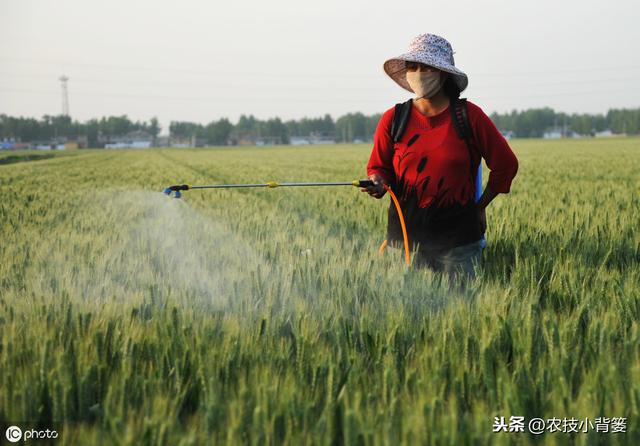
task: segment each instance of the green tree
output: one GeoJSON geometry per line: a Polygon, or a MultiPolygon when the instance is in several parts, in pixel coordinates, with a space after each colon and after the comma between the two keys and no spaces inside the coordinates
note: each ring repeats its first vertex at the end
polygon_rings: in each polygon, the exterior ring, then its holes
{"type": "Polygon", "coordinates": [[[216,145],[226,145],[228,142],[231,133],[233,129],[233,125],[231,123],[227,118],[223,118],[218,121],[213,121],[205,127],[205,132],[207,144],[216,145]]]}
{"type": "Polygon", "coordinates": [[[157,117],[153,117],[150,121],[149,126],[149,133],[151,134],[152,138],[152,143],[155,147],[157,140],[157,138],[161,130],[161,126],[159,124],[157,117]]]}

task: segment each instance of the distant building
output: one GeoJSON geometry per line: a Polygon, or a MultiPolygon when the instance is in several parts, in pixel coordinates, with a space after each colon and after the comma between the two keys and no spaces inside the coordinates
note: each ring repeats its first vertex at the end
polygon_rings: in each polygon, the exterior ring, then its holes
{"type": "Polygon", "coordinates": [[[254,143],[258,146],[277,145],[282,144],[282,138],[278,136],[279,137],[260,137],[256,138],[254,143]]]}
{"type": "Polygon", "coordinates": [[[153,143],[153,137],[148,133],[144,131],[134,131],[122,136],[111,136],[105,137],[101,135],[99,136],[98,141],[105,149],[113,149],[132,148],[143,149],[152,147],[153,143]]]}
{"type": "Polygon", "coordinates": [[[550,130],[549,130],[543,134],[543,139],[551,139],[570,138],[577,139],[582,138],[586,135],[582,135],[576,132],[571,130],[567,131],[563,131],[562,129],[555,128],[550,130]]]}
{"type": "Polygon", "coordinates": [[[5,139],[0,142],[0,150],[69,150],[74,150],[87,147],[87,139],[85,136],[81,136],[74,139],[63,137],[54,138],[50,140],[39,140],[28,142],[21,142],[14,139],[5,139]]]}
{"type": "Polygon", "coordinates": [[[290,144],[293,145],[308,145],[310,144],[309,137],[293,136],[291,137],[290,138],[290,144]]]}
{"type": "Polygon", "coordinates": [[[555,129],[544,132],[543,137],[545,139],[559,139],[563,137],[563,135],[561,131],[557,129],[555,129]]]}
{"type": "Polygon", "coordinates": [[[291,145],[306,145],[329,144],[335,144],[335,135],[331,133],[325,132],[313,132],[306,136],[293,136],[289,137],[291,145]]]}
{"type": "Polygon", "coordinates": [[[155,147],[169,147],[170,145],[170,136],[166,135],[162,135],[164,136],[159,136],[156,138],[156,142],[155,147]]]}
{"type": "Polygon", "coordinates": [[[331,144],[335,144],[335,140],[332,138],[307,137],[294,136],[296,137],[290,137],[290,145],[314,145],[331,144]]]}
{"type": "Polygon", "coordinates": [[[622,134],[614,134],[610,129],[606,129],[606,130],[599,132],[594,133],[594,137],[598,138],[602,138],[620,136],[626,136],[622,134]]]}

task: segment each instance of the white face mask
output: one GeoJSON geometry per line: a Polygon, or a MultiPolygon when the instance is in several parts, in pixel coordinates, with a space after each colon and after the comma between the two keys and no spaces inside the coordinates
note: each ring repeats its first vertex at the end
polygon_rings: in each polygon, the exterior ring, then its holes
{"type": "Polygon", "coordinates": [[[443,83],[444,76],[439,72],[406,71],[406,79],[409,85],[416,94],[418,99],[423,97],[430,98],[434,96],[440,89],[443,83]]]}

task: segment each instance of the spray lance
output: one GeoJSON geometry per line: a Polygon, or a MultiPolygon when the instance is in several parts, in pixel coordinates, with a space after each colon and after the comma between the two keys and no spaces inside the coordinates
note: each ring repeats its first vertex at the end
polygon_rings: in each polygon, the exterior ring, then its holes
{"type": "Polygon", "coordinates": [[[351,182],[325,182],[303,183],[298,182],[290,183],[280,183],[272,181],[271,182],[251,184],[221,184],[215,185],[193,186],[185,184],[181,185],[175,185],[168,187],[164,190],[164,193],[170,196],[173,191],[175,198],[180,198],[182,195],[181,191],[184,191],[196,189],[215,189],[238,188],[266,188],[289,187],[320,186],[344,186],[365,187],[365,188],[373,185],[373,181],[369,180],[356,180],[351,182]]]}
{"type": "MultiPolygon", "coordinates": [[[[199,189],[218,189],[241,188],[269,188],[271,189],[281,187],[305,187],[318,186],[322,187],[341,186],[349,186],[365,188],[375,185],[373,180],[356,180],[349,182],[320,182],[304,183],[300,182],[280,183],[272,181],[271,182],[250,184],[225,184],[211,185],[193,186],[186,184],[170,186],[164,189],[164,193],[170,197],[173,193],[174,198],[181,198],[184,191],[199,189]]],[[[407,265],[410,265],[411,259],[407,231],[402,211],[399,202],[390,187],[383,185],[389,193],[396,207],[399,216],[404,239],[405,257],[407,265]]],[[[386,239],[380,251],[384,250],[386,243],[386,239]]]]}

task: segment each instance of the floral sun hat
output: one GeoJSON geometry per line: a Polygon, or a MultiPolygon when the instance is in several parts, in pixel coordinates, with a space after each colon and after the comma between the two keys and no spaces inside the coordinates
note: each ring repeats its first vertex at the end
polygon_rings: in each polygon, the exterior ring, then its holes
{"type": "Polygon", "coordinates": [[[406,79],[406,73],[405,62],[419,62],[436,68],[451,74],[461,92],[468,86],[468,78],[466,74],[457,68],[455,66],[452,47],[450,43],[442,37],[432,34],[421,34],[413,39],[407,52],[396,57],[386,61],[383,66],[385,72],[399,85],[408,91],[413,92],[406,79]]]}

